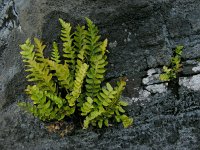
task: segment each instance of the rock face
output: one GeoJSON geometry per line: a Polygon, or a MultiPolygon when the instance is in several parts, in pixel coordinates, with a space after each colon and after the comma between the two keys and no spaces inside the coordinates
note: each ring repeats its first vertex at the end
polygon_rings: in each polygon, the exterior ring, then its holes
{"type": "Polygon", "coordinates": [[[200,140],[200,103],[199,99],[200,93],[200,69],[198,61],[200,57],[200,0],[142,0],[138,1],[128,0],[40,0],[1,0],[0,3],[0,149],[77,149],[167,149],[176,149],[180,150],[187,149],[200,149],[199,138],[200,140]],[[34,118],[30,115],[19,109],[16,102],[28,100],[23,91],[27,84],[23,67],[19,52],[20,52],[18,45],[24,42],[26,38],[36,36],[46,42],[47,46],[51,45],[54,40],[58,40],[60,28],[58,21],[59,17],[72,23],[72,25],[80,24],[84,24],[84,17],[88,17],[95,22],[98,27],[103,38],[107,37],[109,41],[109,61],[108,72],[106,77],[108,81],[114,80],[121,76],[125,76],[128,78],[126,90],[123,95],[130,104],[127,109],[128,114],[133,117],[135,121],[132,127],[124,130],[121,125],[104,129],[92,130],[87,130],[77,129],[73,135],[61,138],[57,135],[48,133],[44,128],[44,123],[34,118]],[[183,45],[183,70],[178,77],[174,84],[161,82],[158,77],[162,70],[162,66],[170,63],[170,59],[173,54],[172,50],[177,45],[183,45]]]}

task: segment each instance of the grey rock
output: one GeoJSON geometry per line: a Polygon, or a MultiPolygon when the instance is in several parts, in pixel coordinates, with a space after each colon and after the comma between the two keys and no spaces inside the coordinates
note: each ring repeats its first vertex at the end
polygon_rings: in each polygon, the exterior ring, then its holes
{"type": "MultiPolygon", "coordinates": [[[[194,71],[193,72],[193,68],[197,65],[190,65],[188,66],[183,66],[182,71],[182,72],[184,76],[188,75],[192,75],[197,73],[194,71]]],[[[196,69],[195,68],[195,70],[196,70],[196,69]]]]}
{"type": "Polygon", "coordinates": [[[183,64],[182,71],[183,76],[188,76],[189,75],[190,76],[195,75],[200,73],[200,62],[197,60],[188,60],[184,62],[181,63],[183,64]]]}
{"type": "Polygon", "coordinates": [[[137,97],[132,97],[132,102],[130,103],[129,101],[129,104],[133,104],[133,102],[140,102],[140,105],[144,105],[145,102],[148,101],[150,96],[151,96],[151,92],[150,92],[146,90],[142,90],[142,88],[139,92],[139,96],[137,97]]]}
{"type": "Polygon", "coordinates": [[[110,42],[109,45],[110,48],[115,48],[117,45],[117,41],[113,41],[115,42],[110,42]]]}
{"type": "Polygon", "coordinates": [[[196,60],[188,60],[184,63],[187,65],[197,65],[199,62],[196,60]]]}
{"type": "Polygon", "coordinates": [[[196,91],[199,91],[200,89],[200,74],[196,75],[195,75],[191,77],[183,77],[179,78],[179,85],[186,87],[189,89],[196,91]]]}
{"type": "Polygon", "coordinates": [[[147,77],[142,79],[142,83],[145,85],[149,85],[159,83],[163,82],[159,79],[159,78],[161,71],[161,69],[157,68],[153,69],[151,69],[147,71],[147,77]]]}
{"type": "MultiPolygon", "coordinates": [[[[147,77],[143,78],[142,80],[143,86],[144,84],[144,89],[146,89],[150,94],[148,95],[158,93],[163,93],[167,91],[167,87],[168,83],[161,83],[164,82],[159,79],[161,73],[162,73],[160,68],[154,68],[156,69],[152,68],[154,69],[149,69],[147,72],[147,77]]],[[[141,94],[145,96],[143,97],[147,97],[144,95],[146,95],[145,93],[141,94]]]]}
{"type": "Polygon", "coordinates": [[[145,87],[147,91],[148,90],[150,92],[155,94],[156,93],[163,93],[167,91],[167,85],[163,83],[159,84],[149,85],[145,87]]]}
{"type": "Polygon", "coordinates": [[[192,68],[192,71],[196,72],[194,73],[200,72],[200,64],[199,62],[197,66],[192,68]]]}
{"type": "Polygon", "coordinates": [[[150,76],[146,78],[143,78],[143,82],[142,80],[143,84],[148,85],[156,83],[157,83],[161,82],[159,80],[159,74],[155,74],[155,75],[150,76]]]}

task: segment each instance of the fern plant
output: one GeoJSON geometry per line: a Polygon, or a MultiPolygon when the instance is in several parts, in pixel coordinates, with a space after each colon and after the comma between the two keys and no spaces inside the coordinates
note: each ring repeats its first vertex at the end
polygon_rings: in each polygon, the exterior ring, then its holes
{"type": "Polygon", "coordinates": [[[175,50],[175,56],[171,58],[171,63],[169,67],[165,66],[163,66],[163,70],[164,74],[163,72],[160,76],[160,80],[165,81],[169,81],[176,78],[178,73],[181,71],[182,64],[181,63],[181,58],[183,47],[184,46],[177,46],[175,50]]]}
{"type": "Polygon", "coordinates": [[[125,128],[132,124],[133,119],[126,116],[123,107],[129,105],[125,102],[120,100],[121,94],[125,87],[126,83],[125,81],[121,80],[117,83],[117,86],[113,88],[109,83],[102,87],[106,70],[106,65],[108,64],[106,55],[107,39],[100,41],[100,37],[98,34],[98,29],[90,19],[86,18],[87,27],[78,25],[75,32],[72,34],[72,28],[70,24],[59,18],[59,20],[62,27],[61,32],[62,47],[63,55],[59,54],[59,47],[57,43],[53,42],[51,57],[47,58],[44,57],[43,52],[46,46],[38,39],[34,37],[34,44],[32,44],[30,39],[26,40],[25,44],[20,45],[22,58],[26,65],[26,71],[30,73],[26,78],[33,84],[28,85],[25,91],[29,95],[33,102],[33,103],[20,102],[19,105],[43,121],[62,120],[67,117],[72,117],[75,113],[83,117],[83,128],[88,128],[90,125],[102,128],[103,125],[108,126],[114,122],[122,122],[125,128]]]}

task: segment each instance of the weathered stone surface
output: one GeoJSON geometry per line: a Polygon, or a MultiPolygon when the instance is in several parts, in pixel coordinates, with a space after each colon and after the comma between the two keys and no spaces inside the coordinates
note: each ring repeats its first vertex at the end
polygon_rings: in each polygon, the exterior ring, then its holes
{"type": "Polygon", "coordinates": [[[195,75],[199,73],[200,73],[200,62],[197,60],[188,60],[185,62],[183,62],[182,72],[183,76],[190,76],[195,75]]]}
{"type": "Polygon", "coordinates": [[[200,89],[200,75],[198,74],[199,75],[195,75],[191,77],[181,77],[179,80],[179,84],[182,86],[188,87],[187,88],[195,91],[199,91],[200,89]]]}
{"type": "Polygon", "coordinates": [[[200,139],[199,120],[200,114],[199,87],[196,86],[199,79],[199,67],[198,63],[192,64],[187,64],[186,72],[181,74],[180,83],[175,91],[166,86],[162,92],[157,91],[162,90],[158,79],[160,72],[154,72],[155,69],[168,64],[173,53],[172,49],[178,45],[184,45],[183,56],[183,60],[193,60],[200,57],[200,0],[142,0],[138,1],[128,0],[56,0],[1,0],[0,7],[0,149],[95,149],[176,149],[180,150],[185,149],[200,149],[199,139],[200,139]],[[84,17],[88,17],[93,20],[98,27],[103,38],[107,37],[110,43],[108,48],[110,52],[107,80],[114,80],[121,76],[127,76],[128,80],[126,89],[124,95],[130,104],[127,108],[128,114],[134,117],[135,122],[133,126],[127,129],[123,129],[121,125],[104,129],[94,130],[87,130],[77,129],[73,135],[61,138],[57,135],[48,133],[44,128],[44,124],[18,108],[17,101],[25,101],[29,98],[25,96],[23,91],[26,85],[25,75],[19,52],[18,45],[24,42],[26,38],[36,36],[45,41],[49,48],[54,40],[58,40],[60,27],[58,21],[59,16],[75,25],[79,23],[84,24],[84,17]]]}
{"type": "Polygon", "coordinates": [[[158,83],[161,83],[162,82],[159,78],[161,71],[162,70],[157,68],[155,69],[151,69],[147,71],[147,77],[145,78],[143,78],[142,83],[145,85],[150,85],[158,83]]]}

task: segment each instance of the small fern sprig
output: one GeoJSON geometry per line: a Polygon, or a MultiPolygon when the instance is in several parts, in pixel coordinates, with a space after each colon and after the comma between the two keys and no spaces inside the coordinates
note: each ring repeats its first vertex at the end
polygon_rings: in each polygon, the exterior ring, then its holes
{"type": "Polygon", "coordinates": [[[177,46],[174,52],[175,54],[175,56],[171,58],[171,62],[169,66],[163,66],[163,72],[165,73],[160,74],[160,80],[165,81],[169,81],[174,79],[177,78],[178,73],[182,70],[181,57],[183,48],[185,47],[181,46],[177,46]]]}

